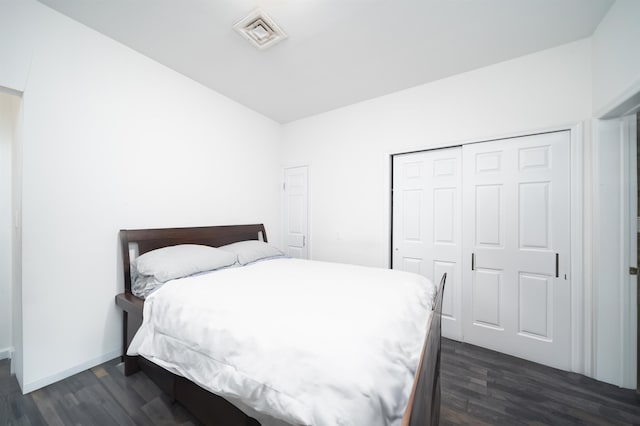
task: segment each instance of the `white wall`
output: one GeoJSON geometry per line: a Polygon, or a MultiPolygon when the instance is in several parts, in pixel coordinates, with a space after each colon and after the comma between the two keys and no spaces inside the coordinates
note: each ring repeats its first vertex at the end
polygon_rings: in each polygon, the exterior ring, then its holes
{"type": "Polygon", "coordinates": [[[12,326],[11,322],[12,316],[12,195],[12,150],[14,130],[19,107],[19,97],[0,91],[0,359],[9,357],[12,346],[12,326]]]}
{"type": "Polygon", "coordinates": [[[624,94],[630,90],[640,91],[640,2],[636,0],[617,0],[597,28],[592,38],[593,42],[593,90],[594,110],[598,117],[623,100],[624,94]]]}
{"type": "Polygon", "coordinates": [[[29,391],[120,354],[121,322],[113,297],[123,289],[117,231],[122,228],[140,228],[265,222],[270,239],[280,243],[278,143],[282,134],[280,125],[31,0],[5,1],[0,2],[0,85],[23,91],[22,221],[22,283],[23,391],[29,391]]]}
{"type": "Polygon", "coordinates": [[[284,125],[284,139],[282,148],[283,166],[310,164],[311,253],[314,259],[347,262],[384,267],[389,265],[390,205],[390,154],[439,146],[469,140],[480,140],[506,134],[581,122],[591,117],[591,42],[587,39],[452,77],[284,125]]]}

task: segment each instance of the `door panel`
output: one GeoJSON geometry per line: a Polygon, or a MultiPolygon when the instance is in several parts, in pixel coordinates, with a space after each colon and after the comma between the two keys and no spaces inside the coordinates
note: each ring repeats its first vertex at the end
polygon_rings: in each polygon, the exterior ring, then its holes
{"type": "Polygon", "coordinates": [[[569,222],[569,151],[570,133],[566,131],[467,145],[463,146],[463,234],[464,238],[463,301],[464,312],[472,312],[472,317],[464,319],[464,341],[563,369],[570,368],[570,339],[569,222]],[[471,265],[472,254],[475,262],[471,265]]]}
{"type": "Polygon", "coordinates": [[[552,320],[550,317],[552,310],[548,309],[554,302],[550,299],[551,293],[549,290],[550,282],[549,276],[519,273],[519,326],[518,331],[521,333],[526,333],[539,338],[547,339],[551,339],[551,330],[548,328],[552,320]]]}
{"type": "Polygon", "coordinates": [[[549,225],[550,213],[549,186],[549,182],[535,182],[531,183],[521,183],[519,190],[520,199],[519,214],[519,233],[520,239],[519,244],[521,249],[548,249],[549,245],[551,229],[549,225]]]}
{"type": "Polygon", "coordinates": [[[434,238],[434,243],[439,244],[455,244],[455,238],[456,234],[454,217],[451,213],[455,211],[456,193],[460,190],[456,188],[442,188],[440,189],[434,189],[433,196],[434,238]]]}
{"type": "Polygon", "coordinates": [[[403,211],[403,239],[407,241],[421,242],[421,219],[423,215],[422,209],[423,207],[423,191],[419,189],[406,189],[403,194],[403,202],[404,206],[403,211]]]}
{"type": "Polygon", "coordinates": [[[502,185],[478,185],[476,188],[476,219],[476,244],[479,246],[503,246],[503,242],[502,238],[504,234],[501,210],[502,206],[501,200],[502,190],[502,185]]]}
{"type": "Polygon", "coordinates": [[[488,326],[494,329],[498,329],[502,330],[500,305],[501,293],[500,289],[501,285],[502,271],[498,270],[482,269],[476,269],[476,278],[473,283],[473,310],[473,323],[477,326],[488,326]]]}
{"type": "Polygon", "coordinates": [[[437,150],[394,156],[393,195],[393,247],[392,268],[423,274],[437,284],[443,273],[447,272],[447,282],[443,303],[443,336],[462,340],[461,309],[461,228],[461,147],[448,149],[437,150]]]}

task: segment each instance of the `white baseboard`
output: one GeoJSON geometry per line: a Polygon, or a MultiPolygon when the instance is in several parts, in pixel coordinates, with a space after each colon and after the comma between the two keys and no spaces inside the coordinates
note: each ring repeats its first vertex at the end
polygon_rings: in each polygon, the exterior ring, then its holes
{"type": "Polygon", "coordinates": [[[121,356],[121,350],[118,349],[73,367],[44,378],[24,384],[22,390],[23,394],[26,394],[64,379],[73,375],[81,372],[118,357],[121,356]]]}
{"type": "Polygon", "coordinates": [[[6,359],[10,359],[13,351],[13,347],[9,347],[7,348],[0,349],[0,360],[6,359]]]}

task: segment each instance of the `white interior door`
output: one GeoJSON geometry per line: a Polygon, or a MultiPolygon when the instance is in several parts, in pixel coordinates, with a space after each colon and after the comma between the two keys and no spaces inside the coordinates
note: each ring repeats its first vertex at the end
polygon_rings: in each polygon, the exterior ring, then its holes
{"type": "Polygon", "coordinates": [[[308,249],[308,169],[305,165],[300,167],[290,168],[284,169],[284,177],[283,190],[284,194],[283,219],[284,241],[286,254],[295,258],[302,258],[307,259],[309,254],[308,249]]]}
{"type": "Polygon", "coordinates": [[[444,337],[462,340],[461,307],[461,257],[462,253],[461,218],[461,147],[394,155],[393,174],[393,246],[392,268],[423,274],[437,284],[440,280],[443,273],[448,273],[442,309],[443,313],[442,330],[444,337]]]}
{"type": "Polygon", "coordinates": [[[463,146],[463,237],[464,241],[463,262],[463,306],[464,340],[470,343],[566,370],[570,369],[571,341],[570,256],[570,215],[569,166],[570,132],[564,131],[467,145],[463,146]]]}

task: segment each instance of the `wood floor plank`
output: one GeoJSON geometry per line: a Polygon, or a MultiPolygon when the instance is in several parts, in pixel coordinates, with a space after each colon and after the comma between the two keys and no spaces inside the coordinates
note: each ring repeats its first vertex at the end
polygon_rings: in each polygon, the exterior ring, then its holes
{"type": "Polygon", "coordinates": [[[156,397],[142,407],[143,411],[149,416],[154,423],[154,425],[163,425],[168,426],[172,425],[193,426],[195,423],[191,420],[191,416],[178,404],[168,404],[166,399],[160,397],[156,397]]]}
{"type": "Polygon", "coordinates": [[[458,411],[452,409],[447,406],[443,406],[441,410],[441,420],[440,424],[443,426],[456,425],[483,426],[488,426],[491,424],[483,422],[478,419],[472,417],[464,412],[458,411]]]}
{"type": "Polygon", "coordinates": [[[16,424],[23,425],[41,426],[47,424],[38,409],[33,399],[30,395],[23,396],[21,391],[9,396],[13,398],[12,407],[13,418],[16,422],[16,424]]]}
{"type": "Polygon", "coordinates": [[[93,421],[96,426],[125,425],[133,426],[136,423],[130,418],[126,412],[106,391],[100,383],[96,383],[84,388],[75,394],[80,404],[78,404],[80,413],[89,416],[93,421]]]}
{"type": "MultiPolygon", "coordinates": [[[[127,413],[137,425],[147,426],[146,425],[152,426],[153,424],[152,420],[140,409],[146,402],[140,395],[131,388],[127,386],[120,386],[116,380],[110,375],[100,378],[100,381],[111,396],[127,413]]],[[[148,378],[149,385],[154,385],[148,378]]]]}
{"type": "Polygon", "coordinates": [[[30,394],[39,410],[47,425],[54,426],[64,426],[70,422],[65,423],[60,416],[59,412],[54,405],[55,401],[54,397],[45,388],[35,391],[30,394]]]}

